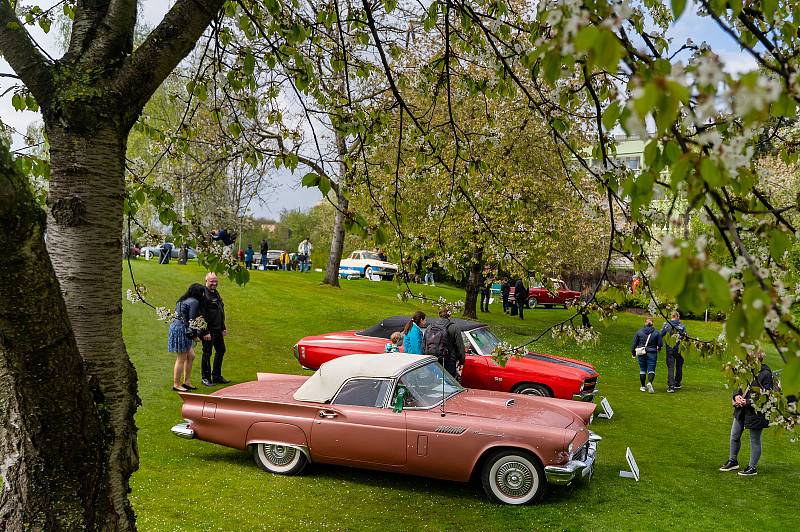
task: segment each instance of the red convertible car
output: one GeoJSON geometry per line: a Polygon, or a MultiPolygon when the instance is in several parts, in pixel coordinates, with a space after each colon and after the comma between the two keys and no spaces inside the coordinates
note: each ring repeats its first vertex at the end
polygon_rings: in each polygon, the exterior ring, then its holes
{"type": "Polygon", "coordinates": [[[431,356],[396,354],[368,354],[342,357],[324,364],[312,377],[258,373],[258,380],[231,386],[207,395],[180,392],[184,421],[171,429],[177,437],[193,438],[251,452],[257,465],[269,472],[288,475],[300,473],[308,463],[326,463],[464,482],[479,478],[488,496],[494,501],[509,504],[524,504],[541,499],[549,483],[564,485],[592,476],[597,444],[601,438],[587,430],[596,405],[571,401],[552,400],[462,388],[431,356]]]}
{"type": "MultiPolygon", "coordinates": [[[[592,401],[597,392],[598,373],[591,364],[568,358],[553,355],[530,352],[520,358],[512,357],[505,366],[500,366],[491,358],[491,354],[500,341],[484,323],[459,319],[452,319],[462,331],[467,352],[461,375],[461,384],[469,388],[482,389],[587,401],[592,401]]],[[[304,337],[293,347],[295,356],[303,367],[315,370],[329,360],[348,354],[383,352],[392,332],[401,331],[410,318],[405,316],[393,316],[385,319],[373,327],[360,331],[347,331],[304,337]]]]}
{"type": "MultiPolygon", "coordinates": [[[[531,286],[529,289],[529,294],[526,306],[529,308],[534,308],[539,305],[544,305],[547,309],[557,305],[562,305],[567,308],[575,304],[581,296],[580,292],[568,289],[564,281],[556,279],[550,279],[556,289],[556,294],[551,293],[547,288],[540,285],[531,286]]],[[[513,286],[508,299],[514,300],[515,291],[513,286]]]]}

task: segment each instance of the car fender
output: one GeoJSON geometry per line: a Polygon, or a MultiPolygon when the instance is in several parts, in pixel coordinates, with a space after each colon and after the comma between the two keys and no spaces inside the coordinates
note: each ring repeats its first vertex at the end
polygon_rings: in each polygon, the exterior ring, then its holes
{"type": "Polygon", "coordinates": [[[538,449],[531,445],[523,442],[512,440],[500,440],[487,443],[480,451],[472,462],[470,470],[470,478],[480,474],[483,465],[490,456],[497,452],[507,450],[522,450],[536,457],[542,466],[548,465],[553,460],[545,460],[538,449]]]}
{"type": "Polygon", "coordinates": [[[246,447],[258,443],[273,443],[282,444],[299,448],[308,458],[308,443],[306,433],[298,426],[286,423],[274,422],[258,422],[251,425],[247,432],[246,441],[246,447]]]}

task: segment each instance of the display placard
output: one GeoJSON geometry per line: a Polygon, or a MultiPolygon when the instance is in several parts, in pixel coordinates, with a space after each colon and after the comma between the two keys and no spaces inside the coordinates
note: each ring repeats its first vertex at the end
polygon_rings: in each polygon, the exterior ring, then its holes
{"type": "Polygon", "coordinates": [[[640,478],[640,472],[637,464],[634,458],[629,446],[626,451],[626,459],[630,467],[630,471],[620,471],[620,477],[627,478],[634,478],[638,482],[640,478]]]}
{"type": "Polygon", "coordinates": [[[603,412],[596,415],[600,418],[611,419],[615,413],[614,412],[611,406],[606,397],[603,397],[599,405],[603,408],[603,412]]]}

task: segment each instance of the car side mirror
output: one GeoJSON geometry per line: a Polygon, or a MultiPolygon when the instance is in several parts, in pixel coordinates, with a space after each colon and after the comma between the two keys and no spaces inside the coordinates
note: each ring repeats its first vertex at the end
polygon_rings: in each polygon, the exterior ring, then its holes
{"type": "Polygon", "coordinates": [[[404,405],[404,400],[407,393],[406,387],[402,386],[398,386],[398,387],[394,402],[393,409],[394,412],[398,413],[402,412],[404,405]]]}

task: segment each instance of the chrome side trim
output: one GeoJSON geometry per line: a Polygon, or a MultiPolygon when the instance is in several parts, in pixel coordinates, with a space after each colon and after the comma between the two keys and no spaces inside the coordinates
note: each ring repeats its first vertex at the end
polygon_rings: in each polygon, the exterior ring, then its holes
{"type": "Polygon", "coordinates": [[[181,438],[190,439],[194,439],[194,432],[192,428],[190,428],[188,420],[181,423],[177,424],[171,428],[171,432],[175,435],[181,438]]]}
{"type": "Polygon", "coordinates": [[[310,464],[312,461],[308,447],[309,446],[304,445],[300,445],[274,441],[266,440],[252,440],[247,443],[248,446],[258,444],[264,444],[277,445],[287,447],[294,448],[302,452],[310,464]]]}
{"type": "Polygon", "coordinates": [[[546,478],[549,483],[557,485],[567,485],[571,483],[575,480],[580,480],[591,477],[593,473],[597,449],[597,444],[600,438],[598,435],[590,432],[590,437],[588,443],[587,456],[585,460],[571,460],[563,465],[550,465],[545,467],[546,478]]]}

